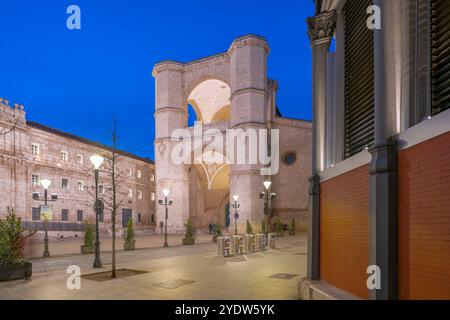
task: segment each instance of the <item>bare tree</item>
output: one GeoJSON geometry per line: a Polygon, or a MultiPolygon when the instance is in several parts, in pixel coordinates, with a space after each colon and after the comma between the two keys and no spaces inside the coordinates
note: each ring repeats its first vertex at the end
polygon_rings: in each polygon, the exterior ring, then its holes
{"type": "Polygon", "coordinates": [[[113,120],[113,126],[111,132],[111,149],[109,153],[105,158],[104,172],[111,183],[111,186],[104,186],[106,192],[101,197],[101,199],[104,203],[106,208],[111,212],[112,236],[112,277],[116,278],[116,218],[120,209],[125,203],[129,203],[128,192],[121,187],[127,183],[123,178],[126,174],[121,170],[119,165],[122,159],[121,155],[118,151],[118,146],[119,136],[117,130],[117,122],[115,118],[113,120]]]}

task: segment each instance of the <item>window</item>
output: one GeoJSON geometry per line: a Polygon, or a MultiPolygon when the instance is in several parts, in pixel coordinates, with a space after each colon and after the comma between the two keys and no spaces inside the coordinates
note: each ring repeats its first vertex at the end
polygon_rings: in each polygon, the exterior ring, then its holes
{"type": "Polygon", "coordinates": [[[152,172],[150,175],[150,179],[151,181],[155,181],[155,176],[152,172]]]}
{"type": "Polygon", "coordinates": [[[104,194],[105,190],[104,186],[103,185],[99,185],[98,188],[99,195],[100,194],[104,194]]]}
{"type": "Polygon", "coordinates": [[[32,210],[32,220],[35,221],[39,221],[40,219],[40,208],[38,207],[33,207],[32,210]]]}
{"type": "Polygon", "coordinates": [[[142,200],[142,191],[140,190],[137,191],[137,196],[138,200],[142,200]]]}
{"type": "Polygon", "coordinates": [[[67,221],[69,220],[68,213],[68,209],[62,209],[61,214],[61,221],[67,221]]]}
{"type": "Polygon", "coordinates": [[[137,170],[137,178],[140,178],[138,179],[142,178],[142,172],[139,170],[137,170]]]}
{"type": "Polygon", "coordinates": [[[39,155],[40,153],[40,148],[39,144],[34,143],[32,144],[31,145],[31,151],[32,155],[39,155]]]}
{"type": "Polygon", "coordinates": [[[448,4],[448,0],[432,0],[431,3],[431,100],[431,115],[435,115],[450,108],[450,61],[449,57],[450,45],[450,31],[449,27],[450,23],[450,7],[448,4]]]}
{"type": "Polygon", "coordinates": [[[78,181],[77,184],[77,191],[83,191],[84,189],[84,185],[82,181],[78,181]]]}
{"type": "Polygon", "coordinates": [[[40,180],[39,175],[35,174],[33,174],[31,178],[31,182],[32,186],[39,186],[40,182],[40,180]]]}
{"type": "Polygon", "coordinates": [[[60,154],[60,160],[64,161],[68,161],[68,152],[65,151],[61,151],[60,154]]]}
{"type": "Polygon", "coordinates": [[[296,153],[294,152],[287,152],[283,158],[283,163],[289,166],[294,164],[296,161],[296,153]]]}
{"type": "Polygon", "coordinates": [[[82,165],[83,165],[84,161],[84,159],[82,155],[78,154],[76,157],[77,164],[82,165]]]}
{"type": "Polygon", "coordinates": [[[104,216],[103,212],[101,213],[99,213],[98,217],[100,218],[98,218],[99,222],[104,222],[104,216]]]}
{"type": "Polygon", "coordinates": [[[131,198],[133,197],[133,194],[132,189],[128,189],[128,197],[131,198]]]}
{"type": "Polygon", "coordinates": [[[347,1],[344,7],[344,18],[345,60],[344,64],[345,72],[344,89],[345,111],[345,157],[347,158],[361,151],[366,147],[372,144],[374,139],[374,55],[369,53],[374,53],[374,32],[366,27],[366,9],[372,4],[372,0],[359,0],[357,1],[347,1]]]}
{"type": "Polygon", "coordinates": [[[155,194],[153,191],[151,194],[151,201],[155,201],[155,194]]]}
{"type": "Polygon", "coordinates": [[[83,210],[77,210],[77,221],[83,221],[83,210]]]}
{"type": "Polygon", "coordinates": [[[126,170],[127,176],[131,176],[132,174],[132,170],[129,168],[127,168],[127,172],[126,170]]]}
{"type": "Polygon", "coordinates": [[[138,223],[141,223],[141,213],[138,213],[137,217],[138,223]]]}
{"type": "Polygon", "coordinates": [[[63,190],[67,190],[69,188],[68,179],[64,178],[62,178],[61,183],[61,187],[63,190]]]}
{"type": "Polygon", "coordinates": [[[151,222],[152,224],[155,223],[155,215],[153,214],[151,214],[151,222]]]}

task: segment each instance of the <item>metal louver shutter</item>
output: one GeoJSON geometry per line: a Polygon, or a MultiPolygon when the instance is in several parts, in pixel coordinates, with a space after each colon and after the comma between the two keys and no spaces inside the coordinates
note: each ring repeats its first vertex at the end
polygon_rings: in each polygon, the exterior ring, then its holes
{"type": "Polygon", "coordinates": [[[431,26],[432,68],[432,109],[431,114],[435,115],[445,110],[450,108],[450,1],[446,0],[431,0],[431,26]]]}
{"type": "Polygon", "coordinates": [[[372,5],[372,0],[348,0],[344,8],[345,48],[345,90],[344,94],[345,98],[345,157],[347,158],[359,152],[369,145],[373,143],[374,137],[374,41],[373,30],[368,29],[366,23],[367,16],[366,11],[368,6],[372,5]]]}

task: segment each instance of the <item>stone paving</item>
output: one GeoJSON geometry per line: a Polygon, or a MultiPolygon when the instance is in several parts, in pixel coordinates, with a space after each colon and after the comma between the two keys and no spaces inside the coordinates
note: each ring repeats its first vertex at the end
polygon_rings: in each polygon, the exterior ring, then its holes
{"type": "Polygon", "coordinates": [[[298,299],[297,290],[298,281],[306,275],[306,235],[277,238],[277,249],[229,258],[216,257],[216,244],[206,243],[189,246],[143,249],[118,253],[118,268],[127,268],[147,272],[123,278],[100,282],[81,278],[81,290],[70,290],[65,286],[69,275],[64,271],[71,263],[80,266],[83,275],[103,271],[110,270],[110,254],[102,254],[103,269],[92,269],[93,255],[79,255],[33,260],[33,276],[31,281],[16,281],[0,283],[0,299],[175,299],[186,300],[209,299],[215,300],[238,299],[298,299]]]}

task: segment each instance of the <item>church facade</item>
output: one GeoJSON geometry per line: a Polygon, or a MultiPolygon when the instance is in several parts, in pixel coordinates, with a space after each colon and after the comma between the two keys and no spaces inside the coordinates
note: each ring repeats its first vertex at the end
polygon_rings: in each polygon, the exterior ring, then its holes
{"type": "MultiPolygon", "coordinates": [[[[211,224],[219,224],[231,233],[235,227],[242,233],[248,220],[258,230],[267,213],[271,225],[279,219],[286,225],[295,219],[298,230],[306,230],[307,221],[308,181],[311,169],[311,122],[282,117],[276,105],[277,81],[267,78],[268,43],[264,38],[252,35],[236,38],[226,52],[189,62],[164,61],[154,65],[153,74],[155,81],[155,144],[156,190],[158,199],[164,199],[163,190],[170,190],[168,198],[174,202],[169,211],[167,226],[171,232],[183,232],[186,221],[191,218],[196,229],[206,229],[211,224]],[[270,214],[259,194],[265,190],[263,182],[271,182],[268,194],[277,194],[268,204],[270,214]],[[188,126],[188,111],[191,106],[198,122],[188,126]],[[235,195],[239,204],[237,220],[233,208],[235,195]]],[[[165,206],[156,206],[158,228],[165,219],[165,206]]]]}

